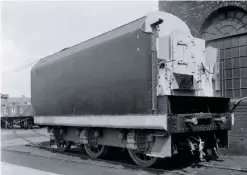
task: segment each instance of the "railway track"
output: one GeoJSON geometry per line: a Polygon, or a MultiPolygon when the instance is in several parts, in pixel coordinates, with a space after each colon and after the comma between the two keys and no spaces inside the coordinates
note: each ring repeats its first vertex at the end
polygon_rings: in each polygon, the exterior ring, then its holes
{"type": "MultiPolygon", "coordinates": [[[[95,161],[85,162],[85,160],[93,160],[92,158],[88,156],[84,150],[84,148],[79,149],[77,148],[73,148],[65,152],[61,152],[55,149],[50,147],[48,143],[38,144],[34,143],[28,139],[19,135],[18,134],[14,129],[13,132],[14,133],[16,137],[22,138],[24,140],[29,143],[27,146],[34,147],[48,151],[49,151],[66,155],[75,157],[79,157],[82,161],[76,161],[72,160],[62,159],[64,161],[66,161],[78,163],[84,163],[112,168],[126,168],[136,170],[141,170],[152,173],[158,174],[162,174],[166,173],[182,175],[186,174],[190,174],[184,171],[182,167],[176,167],[175,169],[180,169],[181,172],[174,171],[174,168],[175,167],[167,167],[169,166],[163,167],[168,164],[166,163],[172,160],[163,160],[158,164],[152,168],[142,168],[134,164],[131,159],[127,156],[129,154],[124,154],[124,152],[116,154],[109,154],[107,155],[103,158],[98,159],[95,161]],[[92,163],[94,162],[99,162],[103,162],[103,164],[99,163],[92,163]],[[118,157],[114,156],[112,155],[119,155],[118,157]],[[115,166],[110,166],[113,165],[115,166]]],[[[238,167],[233,167],[223,166],[206,162],[195,164],[188,163],[182,162],[186,164],[180,166],[195,166],[207,168],[212,168],[228,170],[247,173],[247,169],[245,169],[238,167]]],[[[36,134],[42,136],[50,138],[48,136],[40,133],[35,130],[29,130],[36,134]]],[[[62,160],[60,158],[58,158],[52,157],[52,159],[56,159],[62,160]]],[[[116,151],[113,147],[113,152],[116,151]]],[[[112,153],[112,150],[109,151],[112,153]]],[[[22,151],[18,151],[16,152],[20,152],[22,151]]],[[[200,173],[196,173],[198,174],[200,175],[200,173]]]]}

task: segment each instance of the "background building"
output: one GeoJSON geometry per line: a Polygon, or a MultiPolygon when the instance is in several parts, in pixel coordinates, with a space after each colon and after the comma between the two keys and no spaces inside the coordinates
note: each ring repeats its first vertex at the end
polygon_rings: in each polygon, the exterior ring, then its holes
{"type": "Polygon", "coordinates": [[[8,104],[8,100],[9,96],[6,94],[2,94],[1,92],[1,106],[6,106],[8,104]]]}
{"type": "MultiPolygon", "coordinates": [[[[242,97],[247,96],[247,1],[159,1],[159,10],[174,14],[183,20],[189,26],[193,36],[205,39],[207,45],[219,48],[219,60],[221,63],[221,92],[222,96],[230,97],[234,101],[242,97]]],[[[230,145],[230,151],[236,153],[247,155],[247,102],[243,102],[237,109],[235,119],[235,125],[229,136],[230,145]]]]}

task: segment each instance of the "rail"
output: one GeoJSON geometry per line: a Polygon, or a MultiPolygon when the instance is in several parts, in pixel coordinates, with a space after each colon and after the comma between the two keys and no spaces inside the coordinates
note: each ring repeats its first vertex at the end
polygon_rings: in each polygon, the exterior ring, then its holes
{"type": "MultiPolygon", "coordinates": [[[[50,159],[54,159],[71,162],[78,163],[83,163],[92,165],[96,165],[105,167],[118,169],[121,168],[127,168],[135,170],[141,170],[154,173],[165,173],[182,174],[179,172],[175,172],[172,170],[165,170],[164,167],[146,168],[142,168],[138,166],[133,164],[131,160],[129,160],[123,159],[125,160],[119,159],[115,160],[99,159],[95,162],[90,161],[90,162],[71,160],[66,159],[62,158],[53,157],[49,157],[50,159]],[[96,162],[98,161],[103,162],[108,164],[101,164],[96,162]],[[109,164],[112,164],[112,166],[110,165],[109,164]]],[[[43,145],[39,143],[35,143],[28,139],[18,134],[15,129],[13,130],[12,130],[16,137],[20,138],[29,143],[26,146],[34,147],[48,151],[65,154],[65,155],[79,157],[82,159],[87,160],[93,160],[93,159],[89,157],[86,153],[81,150],[76,152],[73,151],[61,152],[49,146],[43,144],[43,145]]],[[[233,167],[223,166],[215,164],[211,164],[207,162],[202,162],[204,163],[195,163],[191,165],[194,166],[209,168],[223,169],[228,170],[240,172],[247,172],[247,169],[246,169],[239,167],[233,167]]],[[[28,130],[38,135],[44,137],[51,138],[48,136],[40,133],[35,130],[28,130]]],[[[45,157],[47,156],[41,155],[31,155],[34,156],[45,157]]],[[[24,153],[21,151],[15,151],[13,152],[24,153]]],[[[4,147],[0,149],[5,150],[4,147]]],[[[7,149],[6,149],[7,151],[12,151],[7,149]]],[[[200,175],[201,174],[197,172],[197,174],[199,174],[200,175]]],[[[184,170],[180,170],[183,171],[184,174],[184,170]]]]}

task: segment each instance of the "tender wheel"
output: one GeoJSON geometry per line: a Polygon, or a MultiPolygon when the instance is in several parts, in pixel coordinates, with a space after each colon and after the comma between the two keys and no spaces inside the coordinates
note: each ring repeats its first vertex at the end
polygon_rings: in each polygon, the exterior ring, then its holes
{"type": "Polygon", "coordinates": [[[1,128],[5,128],[5,121],[1,120],[1,128]]]}
{"type": "Polygon", "coordinates": [[[72,144],[73,143],[69,141],[65,141],[65,140],[61,142],[59,142],[55,140],[51,141],[50,142],[50,146],[56,150],[60,152],[64,152],[71,148],[72,144]]]}
{"type": "Polygon", "coordinates": [[[21,122],[20,125],[21,127],[27,129],[31,129],[33,125],[33,124],[32,120],[28,119],[26,120],[21,122]]]}
{"type": "Polygon", "coordinates": [[[155,157],[151,157],[147,156],[144,154],[140,152],[138,152],[134,150],[128,150],[130,156],[134,162],[138,165],[142,167],[149,167],[156,163],[158,160],[159,159],[155,157]]]}
{"type": "Polygon", "coordinates": [[[102,145],[92,146],[87,145],[89,144],[84,144],[84,147],[87,154],[91,157],[95,159],[101,157],[102,157],[106,154],[107,150],[107,146],[102,145]]]}
{"type": "Polygon", "coordinates": [[[20,127],[23,128],[24,128],[24,122],[22,120],[20,123],[20,127]]]}
{"type": "Polygon", "coordinates": [[[25,128],[30,129],[31,129],[33,125],[33,124],[32,120],[27,120],[27,127],[25,128]]]}
{"type": "Polygon", "coordinates": [[[7,128],[9,129],[13,129],[13,121],[8,121],[7,124],[7,128]]]}

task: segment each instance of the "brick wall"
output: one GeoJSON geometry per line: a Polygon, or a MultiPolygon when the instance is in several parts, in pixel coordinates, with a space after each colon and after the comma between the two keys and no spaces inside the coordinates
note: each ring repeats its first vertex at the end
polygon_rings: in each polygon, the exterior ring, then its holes
{"type": "Polygon", "coordinates": [[[200,37],[201,35],[200,31],[204,22],[213,12],[217,12],[219,8],[232,6],[239,7],[247,11],[247,1],[159,1],[159,10],[174,14],[186,22],[186,23],[190,28],[192,35],[196,37],[200,37]]]}
{"type": "Polygon", "coordinates": [[[229,138],[228,136],[229,142],[229,148],[227,149],[221,149],[219,150],[220,154],[227,155],[247,155],[247,101],[243,102],[236,108],[236,109],[234,113],[235,115],[235,124],[232,129],[233,130],[229,131],[229,138]]]}
{"type": "Polygon", "coordinates": [[[235,124],[232,129],[229,133],[229,153],[238,154],[243,154],[247,155],[247,101],[244,101],[236,108],[235,113],[235,124]]]}

